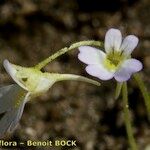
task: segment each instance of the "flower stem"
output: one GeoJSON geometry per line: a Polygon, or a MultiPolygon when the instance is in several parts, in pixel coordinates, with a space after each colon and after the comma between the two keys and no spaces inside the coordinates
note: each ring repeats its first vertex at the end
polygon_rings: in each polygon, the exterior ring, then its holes
{"type": "Polygon", "coordinates": [[[82,46],[86,46],[84,45],[88,46],[86,45],[101,47],[103,45],[102,42],[98,41],[91,40],[89,41],[81,41],[73,44],[69,47],[66,47],[61,49],[52,55],[41,62],[34,67],[40,70],[41,69],[49,63],[58,57],[64,54],[69,51],[79,47],[82,46]]]}
{"type": "Polygon", "coordinates": [[[130,146],[132,150],[137,150],[137,147],[133,134],[131,121],[129,108],[128,101],[128,96],[127,83],[125,82],[124,81],[122,90],[123,102],[123,108],[124,112],[125,124],[127,133],[130,146]]]}
{"type": "Polygon", "coordinates": [[[121,82],[117,82],[117,84],[115,94],[115,99],[119,99],[118,98],[120,95],[123,83],[121,82]]]}
{"type": "Polygon", "coordinates": [[[148,115],[148,119],[150,120],[150,97],[147,89],[145,85],[140,76],[141,75],[137,73],[137,74],[134,75],[134,77],[142,93],[145,103],[148,115]]]}

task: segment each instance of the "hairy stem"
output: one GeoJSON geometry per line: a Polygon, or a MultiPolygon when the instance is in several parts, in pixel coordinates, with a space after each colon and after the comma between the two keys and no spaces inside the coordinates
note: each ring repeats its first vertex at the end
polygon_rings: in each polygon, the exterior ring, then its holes
{"type": "Polygon", "coordinates": [[[41,69],[49,63],[58,57],[64,54],[69,51],[79,47],[81,46],[85,46],[89,45],[90,46],[94,46],[101,47],[103,45],[102,42],[98,41],[91,40],[89,41],[83,41],[72,44],[70,47],[66,47],[61,49],[52,55],[41,62],[35,66],[36,68],[40,70],[41,69]]]}
{"type": "Polygon", "coordinates": [[[124,81],[122,90],[123,102],[123,108],[124,112],[125,124],[128,138],[130,146],[132,150],[137,150],[137,146],[134,138],[133,133],[131,121],[129,108],[128,101],[128,96],[127,83],[125,82],[124,81]]]}
{"type": "Polygon", "coordinates": [[[123,83],[121,82],[117,82],[117,84],[115,94],[115,99],[119,99],[118,98],[120,95],[123,83]]]}
{"type": "Polygon", "coordinates": [[[137,74],[134,75],[134,77],[138,85],[140,90],[141,90],[145,103],[148,115],[149,121],[150,119],[150,97],[147,89],[145,85],[140,76],[141,75],[137,73],[137,74]]]}

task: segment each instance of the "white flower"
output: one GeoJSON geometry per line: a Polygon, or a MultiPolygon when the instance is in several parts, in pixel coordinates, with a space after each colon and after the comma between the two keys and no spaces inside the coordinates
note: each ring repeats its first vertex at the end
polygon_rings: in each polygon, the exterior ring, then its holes
{"type": "Polygon", "coordinates": [[[29,68],[25,67],[18,66],[10,63],[8,62],[10,61],[6,60],[4,62],[4,67],[8,73],[13,79],[17,84],[7,86],[3,87],[0,88],[0,137],[4,135],[6,132],[11,131],[13,130],[19,121],[22,115],[25,104],[27,101],[34,97],[42,94],[48,90],[55,82],[65,80],[71,80],[82,81],[94,84],[99,86],[100,84],[99,82],[80,76],[72,74],[63,74],[42,72],[38,69],[34,67],[29,68]]]}
{"type": "Polygon", "coordinates": [[[87,73],[93,76],[97,77],[102,80],[108,80],[113,78],[113,77],[119,82],[127,81],[131,76],[132,74],[141,70],[143,66],[141,62],[135,59],[131,58],[131,54],[134,49],[137,45],[139,41],[137,37],[133,35],[128,35],[122,42],[122,36],[120,31],[112,28],[108,30],[105,36],[105,44],[104,42],[105,53],[101,50],[88,46],[83,46],[79,47],[80,54],[79,52],[78,56],[79,60],[83,62],[88,65],[86,68],[87,73]]]}
{"type": "Polygon", "coordinates": [[[12,64],[7,60],[4,60],[4,67],[8,73],[18,85],[28,92],[32,95],[38,95],[43,93],[47,91],[55,82],[65,80],[71,80],[82,81],[94,84],[99,86],[100,84],[100,83],[91,79],[77,75],[71,74],[66,74],[50,73],[44,72],[44,73],[34,67],[30,67],[30,68],[20,66],[12,64]]]}
{"type": "Polygon", "coordinates": [[[12,64],[7,60],[4,60],[4,68],[5,68],[7,72],[18,85],[26,91],[31,93],[31,95],[41,93],[47,91],[55,81],[55,79],[50,80],[46,75],[39,70],[38,70],[34,68],[29,68],[16,65],[12,64]]]}

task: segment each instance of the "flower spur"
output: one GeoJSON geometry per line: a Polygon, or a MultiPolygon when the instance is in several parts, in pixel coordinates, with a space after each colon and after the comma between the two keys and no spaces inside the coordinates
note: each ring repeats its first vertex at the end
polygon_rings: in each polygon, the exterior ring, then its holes
{"type": "Polygon", "coordinates": [[[66,80],[71,80],[82,81],[94,84],[98,86],[100,85],[100,83],[91,79],[82,76],[71,74],[62,74],[54,73],[42,72],[38,69],[35,67],[31,67],[29,68],[16,65],[12,64],[7,60],[4,60],[4,68],[5,68],[7,72],[17,84],[7,86],[0,88],[0,137],[4,135],[7,131],[12,131],[15,127],[19,121],[22,115],[25,104],[28,101],[34,97],[36,97],[48,91],[51,86],[56,82],[66,80]]]}

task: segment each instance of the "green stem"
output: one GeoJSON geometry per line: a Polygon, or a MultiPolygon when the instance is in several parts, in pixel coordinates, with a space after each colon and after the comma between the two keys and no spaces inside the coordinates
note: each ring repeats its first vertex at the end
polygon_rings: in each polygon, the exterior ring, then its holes
{"type": "Polygon", "coordinates": [[[125,124],[127,133],[130,146],[132,150],[137,150],[137,147],[133,134],[131,122],[130,114],[128,102],[128,96],[127,83],[125,82],[124,81],[122,90],[123,102],[123,108],[124,112],[125,124]]]}
{"type": "Polygon", "coordinates": [[[61,49],[52,55],[41,62],[35,66],[36,68],[40,70],[41,69],[49,63],[58,57],[69,51],[79,47],[82,46],[89,46],[87,45],[101,47],[103,45],[102,42],[98,41],[90,40],[92,41],[83,41],[72,44],[70,47],[66,47],[61,49]]]}
{"type": "Polygon", "coordinates": [[[115,99],[119,99],[118,98],[120,95],[123,83],[121,82],[117,82],[117,85],[115,93],[115,99]]]}
{"type": "Polygon", "coordinates": [[[148,115],[149,121],[150,119],[150,97],[147,89],[145,85],[140,76],[140,74],[135,74],[134,77],[142,93],[145,103],[148,115]]]}

